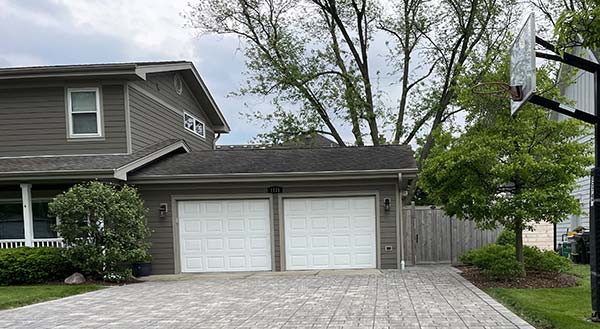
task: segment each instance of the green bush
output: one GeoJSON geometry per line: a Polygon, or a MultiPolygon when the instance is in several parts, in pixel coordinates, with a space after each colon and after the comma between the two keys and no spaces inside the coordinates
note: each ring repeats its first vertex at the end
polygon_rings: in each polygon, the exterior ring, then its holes
{"type": "MultiPolygon", "coordinates": [[[[515,276],[519,276],[524,274],[523,268],[520,263],[516,260],[515,251],[515,247],[511,245],[494,244],[471,250],[459,258],[464,264],[474,266],[480,269],[482,273],[486,274],[497,279],[508,279],[515,276]]],[[[525,271],[543,272],[550,274],[556,274],[565,272],[570,268],[571,264],[569,259],[559,256],[555,251],[542,251],[536,247],[524,246],[524,263],[525,271]]]]}
{"type": "Polygon", "coordinates": [[[562,273],[568,271],[571,267],[571,261],[568,259],[559,255],[555,252],[550,250],[542,251],[538,247],[524,246],[524,257],[525,267],[527,271],[532,271],[549,273],[554,274],[562,273]]]}
{"type": "Polygon", "coordinates": [[[516,235],[514,231],[509,229],[505,228],[498,237],[496,241],[496,244],[501,245],[507,245],[514,246],[516,242],[516,235]]]}
{"type": "Polygon", "coordinates": [[[496,279],[506,279],[524,274],[521,264],[516,260],[514,247],[509,245],[501,245],[494,244],[471,250],[461,257],[461,261],[466,264],[475,266],[481,270],[481,272],[496,279]]]}
{"type": "Polygon", "coordinates": [[[11,249],[0,249],[0,285],[27,284],[42,283],[54,281],[61,281],[74,272],[73,264],[63,255],[63,250],[58,248],[48,247],[38,248],[23,247],[11,249]]]}
{"type": "Polygon", "coordinates": [[[135,188],[128,186],[122,186],[94,181],[73,186],[68,191],[57,196],[49,205],[50,212],[61,220],[57,230],[67,246],[66,255],[84,274],[100,279],[116,281],[123,281],[131,276],[131,262],[147,257],[149,245],[146,240],[149,232],[145,224],[146,209],[138,192],[135,188]]]}

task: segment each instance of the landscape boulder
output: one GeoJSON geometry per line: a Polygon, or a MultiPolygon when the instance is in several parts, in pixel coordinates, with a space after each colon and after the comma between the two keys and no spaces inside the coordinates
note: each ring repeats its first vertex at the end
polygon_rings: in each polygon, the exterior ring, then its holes
{"type": "Polygon", "coordinates": [[[73,285],[85,283],[86,280],[84,276],[80,273],[76,272],[65,279],[64,282],[66,284],[73,285]]]}

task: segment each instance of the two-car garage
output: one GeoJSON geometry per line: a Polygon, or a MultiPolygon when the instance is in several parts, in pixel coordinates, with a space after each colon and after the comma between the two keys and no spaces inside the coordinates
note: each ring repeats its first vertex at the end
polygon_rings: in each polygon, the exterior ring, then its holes
{"type": "Polygon", "coordinates": [[[181,272],[268,271],[274,269],[274,239],[280,239],[281,251],[286,270],[323,269],[373,268],[377,267],[377,240],[375,196],[337,196],[333,197],[289,197],[280,199],[282,220],[276,224],[272,212],[271,199],[186,200],[177,202],[178,214],[178,230],[180,265],[181,272]],[[274,226],[278,226],[282,234],[275,235],[274,226]]]}

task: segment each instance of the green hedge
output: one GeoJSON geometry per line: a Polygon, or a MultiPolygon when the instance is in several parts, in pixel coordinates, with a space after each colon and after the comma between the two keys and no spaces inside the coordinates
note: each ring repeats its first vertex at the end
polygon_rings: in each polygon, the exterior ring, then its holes
{"type": "Polygon", "coordinates": [[[549,274],[557,274],[562,273],[570,269],[572,263],[568,259],[560,256],[556,253],[552,251],[542,251],[536,247],[524,246],[524,269],[516,259],[515,252],[515,247],[512,245],[505,245],[493,244],[472,250],[466,253],[460,258],[463,263],[468,265],[472,265],[478,268],[485,274],[497,279],[509,279],[513,277],[523,275],[525,271],[542,272],[549,274]]]}
{"type": "Polygon", "coordinates": [[[0,285],[27,284],[42,283],[54,281],[61,281],[74,272],[74,269],[71,263],[63,254],[61,249],[50,247],[35,248],[25,247],[10,249],[0,249],[0,285]]]}
{"type": "Polygon", "coordinates": [[[504,279],[523,275],[524,273],[523,269],[519,262],[516,260],[514,247],[507,245],[501,245],[493,244],[479,248],[474,249],[466,253],[461,257],[461,261],[466,264],[475,266],[480,269],[482,273],[497,279],[504,279]]]}

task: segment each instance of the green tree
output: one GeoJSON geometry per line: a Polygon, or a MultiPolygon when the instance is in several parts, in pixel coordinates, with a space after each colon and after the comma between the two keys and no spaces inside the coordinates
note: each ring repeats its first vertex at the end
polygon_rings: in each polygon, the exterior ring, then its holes
{"type": "MultiPolygon", "coordinates": [[[[246,83],[237,93],[245,95],[273,96],[276,107],[275,113],[249,113],[251,121],[263,122],[268,130],[257,137],[262,142],[280,143],[305,133],[318,132],[330,136],[341,145],[347,144],[340,134],[341,129],[350,128],[353,138],[350,144],[408,143],[442,126],[455,113],[451,106],[456,97],[455,83],[466,72],[485,60],[507,37],[514,19],[515,1],[479,0],[398,0],[388,1],[368,0],[198,0],[191,4],[186,16],[191,27],[204,34],[232,35],[238,37],[246,60],[246,83]],[[399,93],[385,94],[379,81],[382,75],[400,88],[399,93]],[[371,64],[374,58],[387,59],[381,68],[371,64]],[[376,43],[388,47],[373,48],[376,43]]],[[[425,157],[434,141],[429,138],[422,153],[425,157]]]]}
{"type": "Polygon", "coordinates": [[[600,1],[596,0],[572,0],[566,1],[544,0],[533,0],[532,2],[537,9],[542,13],[542,17],[552,30],[560,50],[568,50],[573,47],[580,46],[596,51],[600,50],[600,1]]]}
{"type": "MultiPolygon", "coordinates": [[[[516,257],[522,264],[523,258],[522,232],[532,224],[542,222],[557,223],[570,214],[577,214],[581,212],[578,201],[570,194],[576,186],[576,179],[587,175],[586,167],[592,164],[590,145],[578,143],[577,138],[585,134],[587,127],[575,120],[553,120],[547,111],[531,104],[526,105],[516,118],[511,117],[509,103],[506,98],[485,97],[473,94],[469,88],[463,88],[460,98],[461,104],[469,113],[467,130],[459,137],[445,136],[446,143],[438,143],[422,170],[420,184],[430,197],[443,206],[448,215],[475,221],[480,228],[491,229],[501,225],[516,232],[516,257]]],[[[557,89],[548,76],[547,69],[538,70],[538,83],[540,92],[551,98],[559,97],[557,89]]],[[[508,81],[508,58],[496,65],[493,71],[485,76],[486,81],[508,81]]],[[[471,81],[464,81],[467,86],[471,81]]]]}
{"type": "Polygon", "coordinates": [[[57,230],[67,247],[65,252],[74,265],[86,274],[99,278],[117,281],[131,277],[131,270],[123,265],[148,257],[149,244],[146,239],[149,233],[145,223],[146,210],[139,194],[135,188],[126,185],[122,186],[94,181],[76,185],[56,197],[49,205],[49,211],[60,219],[57,230]]]}

